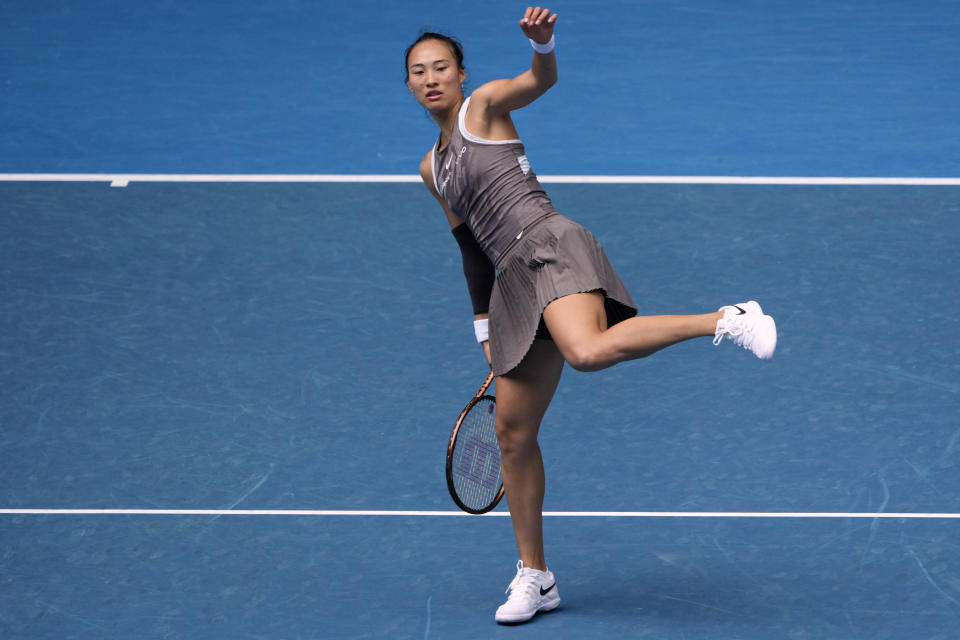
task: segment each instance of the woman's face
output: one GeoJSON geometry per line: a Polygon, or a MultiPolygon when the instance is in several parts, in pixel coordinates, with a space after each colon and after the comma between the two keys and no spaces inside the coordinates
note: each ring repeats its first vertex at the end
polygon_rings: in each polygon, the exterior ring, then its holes
{"type": "Polygon", "coordinates": [[[465,71],[458,66],[450,48],[446,43],[436,40],[425,40],[414,47],[410,53],[408,63],[408,87],[418,102],[432,113],[441,112],[455,107],[462,99],[462,84],[465,79],[465,71]]]}

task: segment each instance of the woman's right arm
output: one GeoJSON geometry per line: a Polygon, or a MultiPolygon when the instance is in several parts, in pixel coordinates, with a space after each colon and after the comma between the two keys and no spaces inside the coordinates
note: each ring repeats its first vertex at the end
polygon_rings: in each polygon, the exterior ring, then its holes
{"type": "MultiPolygon", "coordinates": [[[[453,234],[460,248],[464,272],[474,312],[475,328],[478,324],[485,330],[488,317],[489,301],[495,279],[495,268],[461,218],[451,211],[447,204],[436,191],[432,174],[431,155],[429,152],[422,162],[420,168],[421,179],[440,204],[446,215],[453,234]]],[[[488,340],[481,340],[479,338],[489,365],[491,361],[488,340]]]]}

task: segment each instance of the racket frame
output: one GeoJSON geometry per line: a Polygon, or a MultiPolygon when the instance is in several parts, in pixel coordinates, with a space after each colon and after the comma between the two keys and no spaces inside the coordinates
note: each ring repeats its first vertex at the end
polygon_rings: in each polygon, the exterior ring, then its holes
{"type": "Polygon", "coordinates": [[[504,494],[504,489],[501,476],[500,486],[495,496],[488,506],[478,509],[470,508],[462,502],[457,494],[453,479],[453,465],[454,451],[460,428],[464,420],[474,406],[484,399],[488,399],[495,404],[495,396],[485,394],[494,377],[492,370],[473,398],[460,413],[452,430],[448,444],[446,459],[446,478],[448,489],[452,499],[459,508],[468,513],[478,515],[485,513],[493,509],[498,505],[504,494]]]}

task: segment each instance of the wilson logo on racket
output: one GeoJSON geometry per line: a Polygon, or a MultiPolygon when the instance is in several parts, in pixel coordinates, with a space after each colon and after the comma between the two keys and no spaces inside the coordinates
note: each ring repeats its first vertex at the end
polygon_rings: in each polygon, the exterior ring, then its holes
{"type": "Polygon", "coordinates": [[[474,482],[488,489],[494,489],[498,486],[500,465],[499,460],[499,451],[496,446],[472,436],[464,444],[463,451],[457,466],[457,473],[474,482]]]}
{"type": "Polygon", "coordinates": [[[457,506],[469,513],[476,514],[486,513],[496,507],[504,493],[501,475],[501,459],[495,429],[495,397],[484,395],[494,377],[491,370],[476,394],[459,415],[451,433],[447,448],[446,463],[446,479],[449,492],[457,506]]]}

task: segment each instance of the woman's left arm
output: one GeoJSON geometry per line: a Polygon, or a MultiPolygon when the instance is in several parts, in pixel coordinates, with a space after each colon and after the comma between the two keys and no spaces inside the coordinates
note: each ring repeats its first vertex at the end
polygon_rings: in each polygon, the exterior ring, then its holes
{"type": "Polygon", "coordinates": [[[559,16],[546,9],[528,7],[520,23],[523,33],[534,43],[541,45],[551,45],[551,50],[546,53],[540,53],[535,51],[530,69],[512,79],[495,80],[480,87],[474,92],[472,100],[478,100],[490,115],[506,115],[531,103],[546,92],[558,79],[556,56],[552,49],[554,26],[559,16]]]}

